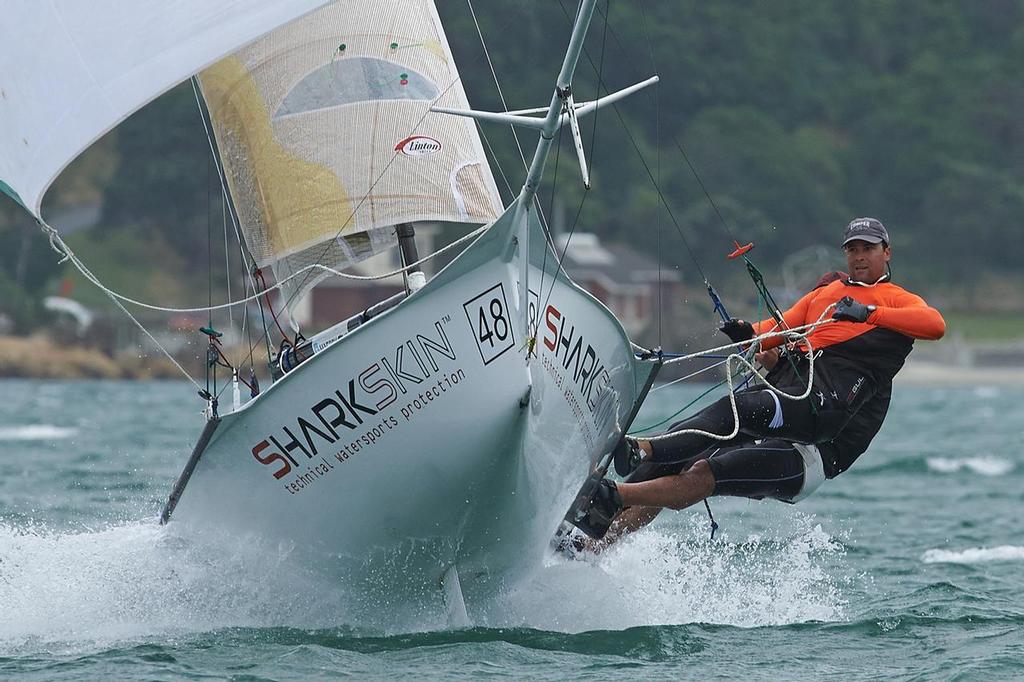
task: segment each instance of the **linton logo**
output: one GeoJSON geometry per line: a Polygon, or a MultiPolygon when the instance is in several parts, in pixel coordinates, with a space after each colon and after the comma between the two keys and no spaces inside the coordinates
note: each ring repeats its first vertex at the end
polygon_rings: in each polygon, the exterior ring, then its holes
{"type": "Polygon", "coordinates": [[[427,136],[419,135],[416,135],[405,138],[396,145],[395,150],[407,156],[421,156],[433,154],[439,152],[442,148],[441,143],[437,140],[427,136]]]}

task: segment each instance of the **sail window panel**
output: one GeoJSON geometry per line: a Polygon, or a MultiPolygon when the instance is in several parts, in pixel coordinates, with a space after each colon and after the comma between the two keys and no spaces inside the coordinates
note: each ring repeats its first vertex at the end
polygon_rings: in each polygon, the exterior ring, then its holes
{"type": "MultiPolygon", "coordinates": [[[[393,248],[398,244],[395,228],[388,228],[371,230],[350,235],[341,235],[274,260],[271,264],[276,280],[280,282],[312,265],[321,265],[340,271],[348,268],[355,264],[393,248]]],[[[331,272],[319,268],[306,270],[305,273],[285,283],[281,288],[281,295],[290,309],[303,295],[325,278],[332,276],[331,272]]]]}
{"type": "Polygon", "coordinates": [[[389,61],[368,57],[334,61],[305,76],[288,94],[275,114],[276,118],[374,100],[422,100],[431,101],[439,96],[438,87],[426,77],[410,68],[389,61]]]}
{"type": "MultiPolygon", "coordinates": [[[[267,35],[201,72],[199,80],[210,114],[227,181],[247,244],[259,264],[272,267],[279,281],[305,267],[318,263],[339,269],[393,246],[393,226],[400,223],[426,221],[489,223],[501,212],[501,202],[473,121],[428,112],[432,104],[468,110],[469,106],[433,3],[428,0],[375,0],[333,3],[267,35]]],[[[322,277],[311,270],[293,281],[297,290],[306,289],[322,277]]]]}

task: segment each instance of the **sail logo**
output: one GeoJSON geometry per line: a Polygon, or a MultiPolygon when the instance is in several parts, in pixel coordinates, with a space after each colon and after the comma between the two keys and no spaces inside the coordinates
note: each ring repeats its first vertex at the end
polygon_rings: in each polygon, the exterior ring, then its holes
{"type": "Polygon", "coordinates": [[[395,147],[395,151],[407,156],[413,157],[430,155],[441,151],[442,147],[441,143],[437,140],[431,137],[422,135],[414,135],[406,138],[399,142],[395,147]]]}

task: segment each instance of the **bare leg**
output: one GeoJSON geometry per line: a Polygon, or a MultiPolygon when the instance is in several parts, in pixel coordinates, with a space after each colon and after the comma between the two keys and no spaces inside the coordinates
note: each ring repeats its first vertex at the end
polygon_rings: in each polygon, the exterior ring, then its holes
{"type": "Polygon", "coordinates": [[[617,487],[624,506],[665,507],[678,510],[683,509],[703,500],[714,492],[715,486],[714,474],[706,460],[698,460],[691,468],[677,475],[664,477],[637,483],[619,483],[617,487]]]}
{"type": "Polygon", "coordinates": [[[590,540],[588,544],[591,552],[598,553],[611,546],[621,538],[647,525],[654,520],[661,511],[661,508],[653,507],[634,506],[625,509],[617,515],[607,533],[601,540],[590,540]]]}
{"type": "MultiPolygon", "coordinates": [[[[618,483],[617,487],[626,508],[615,519],[607,534],[602,540],[589,542],[591,551],[598,553],[611,546],[621,538],[647,525],[654,520],[663,508],[682,509],[699,502],[712,494],[715,488],[714,476],[706,460],[698,460],[691,468],[678,474],[636,483],[618,483]]],[[[640,448],[650,457],[652,449],[649,441],[639,441],[640,448]]]]}

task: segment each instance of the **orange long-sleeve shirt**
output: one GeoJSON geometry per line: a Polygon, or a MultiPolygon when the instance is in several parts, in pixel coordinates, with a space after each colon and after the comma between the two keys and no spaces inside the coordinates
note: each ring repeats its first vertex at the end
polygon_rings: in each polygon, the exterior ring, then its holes
{"type": "MultiPolygon", "coordinates": [[[[789,328],[815,323],[828,306],[848,295],[864,305],[872,304],[878,306],[865,323],[837,321],[821,326],[812,332],[809,339],[815,349],[821,349],[845,342],[878,328],[884,328],[914,339],[935,340],[942,338],[945,332],[945,323],[939,311],[927,305],[923,299],[897,285],[887,282],[870,286],[861,286],[838,280],[826,286],[809,292],[782,315],[789,328]]],[[[755,334],[760,334],[778,329],[778,324],[773,318],[754,323],[755,334]]],[[[785,342],[781,336],[764,341],[763,347],[770,348],[785,342]]]]}

